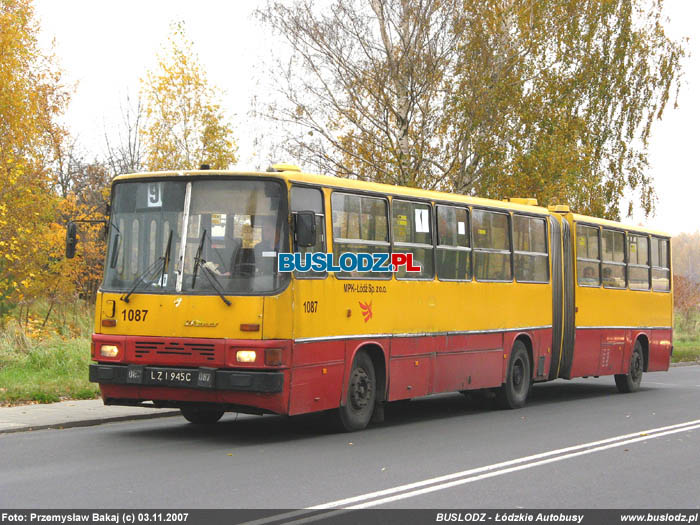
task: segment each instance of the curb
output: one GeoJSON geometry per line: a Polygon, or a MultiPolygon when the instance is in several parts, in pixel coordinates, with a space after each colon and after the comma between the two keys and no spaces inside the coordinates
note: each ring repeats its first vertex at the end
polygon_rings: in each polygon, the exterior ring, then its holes
{"type": "Polygon", "coordinates": [[[55,423],[51,424],[27,426],[3,429],[0,428],[0,434],[6,434],[31,431],[37,430],[54,429],[58,430],[70,428],[81,427],[95,426],[107,423],[120,422],[124,421],[152,419],[177,416],[180,415],[180,411],[169,411],[167,412],[160,412],[149,414],[139,414],[109,417],[105,418],[98,418],[83,420],[71,421],[64,423],[55,423]]]}

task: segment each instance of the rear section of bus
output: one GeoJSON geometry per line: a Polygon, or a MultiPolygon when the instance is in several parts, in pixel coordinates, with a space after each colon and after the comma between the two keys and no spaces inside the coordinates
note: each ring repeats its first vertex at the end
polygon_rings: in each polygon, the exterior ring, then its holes
{"type": "Polygon", "coordinates": [[[288,275],[276,272],[276,254],[289,248],[287,188],[285,180],[270,174],[237,174],[203,171],[188,173],[163,173],[122,176],[114,181],[104,279],[97,300],[90,380],[99,383],[105,404],[134,405],[151,402],[158,407],[178,407],[193,410],[286,413],[289,395],[291,348],[291,295],[288,275]]]}

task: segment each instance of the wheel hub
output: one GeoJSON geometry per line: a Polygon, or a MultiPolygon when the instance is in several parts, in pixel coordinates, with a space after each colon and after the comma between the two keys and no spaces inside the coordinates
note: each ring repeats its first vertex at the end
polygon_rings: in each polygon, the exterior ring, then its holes
{"type": "Polygon", "coordinates": [[[513,369],[513,378],[512,376],[513,385],[516,390],[521,390],[524,380],[524,366],[521,360],[518,359],[514,364],[513,369]]]}
{"type": "Polygon", "coordinates": [[[637,352],[635,352],[631,365],[630,374],[635,381],[641,377],[643,365],[642,364],[642,360],[641,355],[637,352]]]}
{"type": "Polygon", "coordinates": [[[372,384],[369,376],[363,368],[357,368],[352,373],[350,381],[350,400],[353,407],[358,410],[363,409],[368,405],[372,395],[372,384]]]}

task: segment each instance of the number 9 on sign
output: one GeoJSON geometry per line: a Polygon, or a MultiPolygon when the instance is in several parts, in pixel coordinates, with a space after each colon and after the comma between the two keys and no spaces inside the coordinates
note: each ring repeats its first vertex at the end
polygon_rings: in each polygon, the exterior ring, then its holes
{"type": "Polygon", "coordinates": [[[162,207],[161,183],[148,183],[148,194],[147,203],[148,207],[162,207]]]}

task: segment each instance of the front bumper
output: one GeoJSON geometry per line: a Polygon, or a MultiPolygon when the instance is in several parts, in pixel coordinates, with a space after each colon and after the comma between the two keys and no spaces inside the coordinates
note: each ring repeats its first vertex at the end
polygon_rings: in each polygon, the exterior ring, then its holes
{"type": "Polygon", "coordinates": [[[89,368],[89,381],[101,384],[196,389],[208,391],[235,391],[273,394],[282,392],[284,384],[284,372],[275,372],[224,370],[203,367],[195,368],[165,367],[136,365],[91,364],[89,368]]]}

